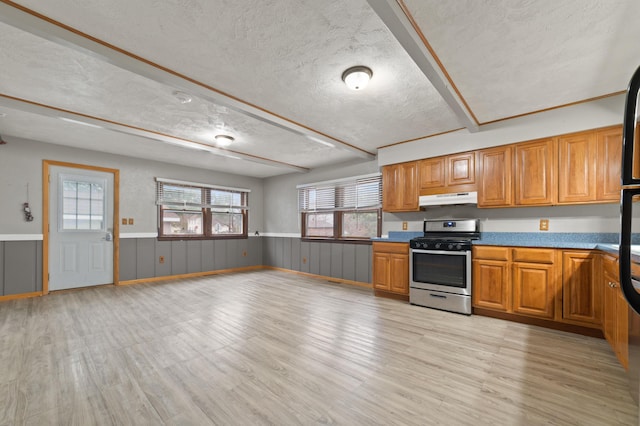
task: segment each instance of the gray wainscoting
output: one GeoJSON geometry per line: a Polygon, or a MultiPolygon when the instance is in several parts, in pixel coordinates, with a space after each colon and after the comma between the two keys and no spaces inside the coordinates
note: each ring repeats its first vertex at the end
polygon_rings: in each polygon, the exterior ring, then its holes
{"type": "Polygon", "coordinates": [[[124,281],[218,270],[262,265],[263,251],[261,238],[218,240],[172,241],[159,241],[155,238],[140,238],[136,239],[120,239],[120,280],[124,281]],[[165,259],[162,264],[159,260],[161,255],[165,259]]]}
{"type": "Polygon", "coordinates": [[[42,241],[0,241],[0,296],[6,296],[27,293],[38,292],[42,290],[42,241]]]}
{"type": "Polygon", "coordinates": [[[371,270],[372,246],[364,244],[317,242],[303,241],[299,238],[281,237],[263,237],[264,265],[281,268],[335,278],[367,283],[371,283],[371,270]]]}

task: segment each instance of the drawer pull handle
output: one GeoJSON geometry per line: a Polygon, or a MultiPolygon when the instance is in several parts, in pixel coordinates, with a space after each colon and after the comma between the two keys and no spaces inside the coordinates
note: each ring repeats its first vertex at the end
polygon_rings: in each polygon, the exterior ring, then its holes
{"type": "Polygon", "coordinates": [[[446,296],[442,295],[432,294],[429,295],[432,297],[446,299],[446,296]]]}

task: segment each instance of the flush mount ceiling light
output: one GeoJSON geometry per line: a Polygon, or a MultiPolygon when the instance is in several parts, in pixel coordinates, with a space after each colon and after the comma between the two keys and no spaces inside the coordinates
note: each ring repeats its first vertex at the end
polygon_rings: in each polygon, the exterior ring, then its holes
{"type": "Polygon", "coordinates": [[[369,82],[372,77],[372,70],[365,66],[354,66],[344,71],[342,75],[342,79],[349,88],[353,90],[361,90],[365,88],[369,82]]]}
{"type": "Polygon", "coordinates": [[[180,103],[185,104],[190,103],[192,100],[192,96],[184,92],[180,91],[175,91],[174,90],[173,95],[180,103]]]}
{"type": "Polygon", "coordinates": [[[226,147],[232,144],[233,143],[235,139],[231,136],[227,135],[217,135],[215,136],[216,144],[220,147],[226,147]]]}

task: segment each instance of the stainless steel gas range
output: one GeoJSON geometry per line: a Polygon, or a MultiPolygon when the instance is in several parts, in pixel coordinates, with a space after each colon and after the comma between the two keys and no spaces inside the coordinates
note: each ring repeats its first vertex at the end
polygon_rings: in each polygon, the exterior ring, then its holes
{"type": "Polygon", "coordinates": [[[479,222],[476,218],[462,220],[424,220],[424,236],[410,240],[410,303],[417,305],[471,315],[472,268],[471,257],[471,248],[472,240],[480,238],[479,222]]]}

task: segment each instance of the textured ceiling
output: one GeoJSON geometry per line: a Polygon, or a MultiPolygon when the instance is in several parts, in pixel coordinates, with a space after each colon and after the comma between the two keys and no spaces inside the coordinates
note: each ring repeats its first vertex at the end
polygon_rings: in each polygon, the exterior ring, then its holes
{"type": "Polygon", "coordinates": [[[439,1],[435,0],[327,0],[227,1],[223,0],[137,1],[58,0],[54,2],[0,0],[0,107],[7,115],[0,119],[0,134],[260,177],[305,170],[371,156],[379,147],[458,129],[465,123],[442,90],[458,90],[452,101],[475,119],[481,132],[483,123],[623,91],[640,58],[640,33],[640,3],[635,0],[598,1],[566,0],[439,1]],[[369,65],[375,75],[365,91],[350,92],[341,81],[342,71],[354,65],[369,65]],[[201,150],[175,146],[186,141],[197,148],[214,146],[214,134],[232,134],[237,141],[226,151],[213,149],[204,157],[201,150]],[[193,101],[183,105],[172,95],[177,89],[192,93],[193,101]],[[412,51],[400,35],[404,28],[418,41],[418,49],[412,51]],[[380,12],[380,3],[400,16],[397,24],[380,12]],[[60,116],[103,126],[94,128],[54,118],[60,116]],[[436,72],[427,72],[421,58],[435,64],[436,72]]]}

